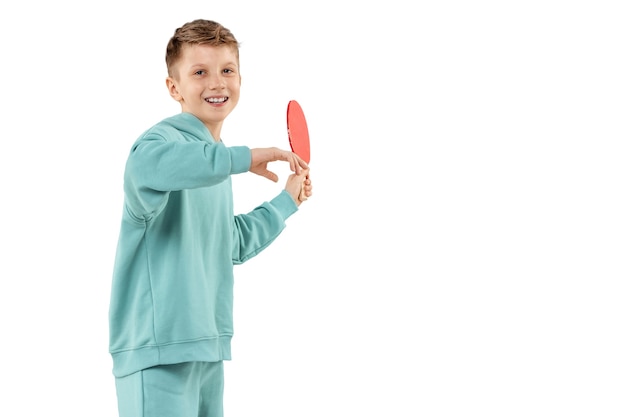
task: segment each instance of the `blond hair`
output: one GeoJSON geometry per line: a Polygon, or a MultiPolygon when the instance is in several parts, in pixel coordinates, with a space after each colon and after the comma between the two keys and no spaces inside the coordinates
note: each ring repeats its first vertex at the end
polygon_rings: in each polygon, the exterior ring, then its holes
{"type": "Polygon", "coordinates": [[[226,46],[232,48],[239,60],[239,43],[230,30],[215,21],[199,19],[187,23],[176,29],[174,34],[169,41],[167,45],[165,57],[168,75],[172,76],[172,70],[175,64],[181,56],[183,48],[187,45],[199,45],[226,46]]]}

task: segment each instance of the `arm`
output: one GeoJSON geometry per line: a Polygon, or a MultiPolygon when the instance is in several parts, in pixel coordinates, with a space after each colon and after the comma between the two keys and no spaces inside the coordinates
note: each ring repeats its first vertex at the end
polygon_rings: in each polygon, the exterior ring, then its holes
{"type": "Polygon", "coordinates": [[[254,257],[272,243],[285,228],[285,220],[298,210],[297,205],[287,191],[283,190],[280,194],[269,202],[265,202],[247,214],[241,214],[234,217],[232,260],[234,264],[240,264],[254,257]]]}
{"type": "Polygon", "coordinates": [[[312,195],[312,183],[309,177],[308,167],[299,174],[292,174],[288,179],[284,190],[274,199],[261,205],[248,214],[235,216],[233,260],[234,264],[240,264],[255,256],[272,243],[285,227],[285,220],[296,212],[301,203],[312,195]]]}
{"type": "Polygon", "coordinates": [[[137,186],[144,187],[159,191],[176,191],[184,189],[190,189],[214,185],[223,181],[230,175],[248,171],[251,161],[251,151],[245,147],[227,147],[221,142],[210,144],[206,142],[189,142],[167,141],[157,135],[140,141],[132,148],[126,167],[128,177],[133,179],[137,186]]]}
{"type": "Polygon", "coordinates": [[[251,163],[251,151],[246,147],[227,147],[222,143],[209,143],[201,141],[186,142],[182,141],[168,141],[158,135],[148,135],[134,145],[127,161],[124,180],[124,185],[127,202],[136,216],[149,215],[159,211],[165,203],[169,192],[210,186],[222,182],[230,175],[248,171],[251,163]]]}

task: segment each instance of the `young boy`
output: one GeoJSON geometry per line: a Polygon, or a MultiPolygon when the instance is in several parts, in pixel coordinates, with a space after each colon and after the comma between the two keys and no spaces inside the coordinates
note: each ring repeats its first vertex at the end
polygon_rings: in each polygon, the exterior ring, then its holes
{"type": "Polygon", "coordinates": [[[110,344],[120,417],[223,416],[223,360],[231,359],[230,344],[233,333],[233,265],[243,263],[265,249],[284,229],[285,221],[312,192],[308,165],[292,152],[273,148],[227,147],[221,140],[221,125],[239,101],[240,87],[238,42],[228,29],[213,21],[195,20],[177,29],[167,45],[166,60],[168,75],[166,82],[169,93],[181,106],[181,113],[163,120],[143,133],[132,147],[126,164],[124,180],[124,207],[113,277],[109,315],[110,344]],[[267,168],[271,161],[286,161],[294,173],[289,176],[285,188],[277,196],[246,214],[234,215],[231,176],[249,171],[277,182],[278,176],[267,168]],[[305,192],[302,201],[299,196],[303,187],[305,192]]]}

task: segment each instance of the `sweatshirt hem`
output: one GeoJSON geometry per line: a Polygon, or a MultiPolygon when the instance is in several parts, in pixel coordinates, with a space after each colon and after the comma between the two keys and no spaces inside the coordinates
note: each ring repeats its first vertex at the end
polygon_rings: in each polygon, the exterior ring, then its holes
{"type": "Polygon", "coordinates": [[[113,373],[115,377],[122,377],[144,369],[159,365],[166,365],[192,361],[205,362],[215,362],[223,360],[231,360],[231,336],[220,336],[222,337],[162,345],[146,346],[130,350],[111,352],[113,360],[113,373]]]}

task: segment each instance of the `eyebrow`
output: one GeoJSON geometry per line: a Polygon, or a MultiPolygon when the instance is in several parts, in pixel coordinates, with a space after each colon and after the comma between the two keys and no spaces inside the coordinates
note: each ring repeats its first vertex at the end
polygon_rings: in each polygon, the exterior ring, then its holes
{"type": "MultiPolygon", "coordinates": [[[[189,65],[189,68],[202,67],[206,66],[206,64],[204,63],[197,63],[189,65]]],[[[233,61],[229,61],[223,66],[234,66],[238,67],[238,65],[237,63],[233,61]]]]}

